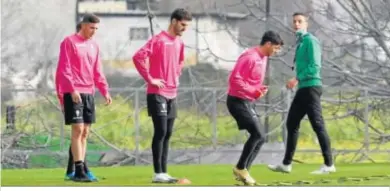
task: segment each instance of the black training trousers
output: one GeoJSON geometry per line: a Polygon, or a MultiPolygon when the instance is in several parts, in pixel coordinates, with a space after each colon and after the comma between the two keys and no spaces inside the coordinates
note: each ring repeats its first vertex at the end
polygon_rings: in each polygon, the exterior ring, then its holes
{"type": "Polygon", "coordinates": [[[239,169],[245,169],[249,170],[252,164],[259,152],[261,148],[264,143],[264,139],[261,133],[259,121],[258,116],[255,110],[254,104],[246,100],[236,97],[228,95],[227,98],[227,106],[230,113],[236,121],[239,130],[247,130],[250,136],[244,145],[240,158],[236,166],[239,169]]]}
{"type": "Polygon", "coordinates": [[[149,116],[151,116],[154,128],[154,133],[152,143],[153,164],[155,173],[167,173],[167,163],[169,148],[169,143],[173,130],[174,123],[177,116],[177,112],[176,99],[169,99],[161,95],[155,94],[147,94],[147,102],[148,112],[149,116]]]}
{"type": "Polygon", "coordinates": [[[330,139],[325,126],[322,114],[322,108],[320,99],[322,94],[322,87],[318,86],[313,87],[299,88],[294,98],[289,111],[287,121],[287,144],[283,164],[287,165],[291,164],[296,148],[298,137],[300,123],[304,116],[307,114],[308,117],[313,129],[317,136],[322,152],[324,158],[324,162],[327,166],[331,166],[333,163],[332,159],[331,146],[330,139]]]}

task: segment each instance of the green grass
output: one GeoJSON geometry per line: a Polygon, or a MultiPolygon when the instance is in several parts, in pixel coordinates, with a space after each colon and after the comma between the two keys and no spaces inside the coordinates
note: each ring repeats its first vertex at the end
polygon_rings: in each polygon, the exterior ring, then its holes
{"type": "MultiPolygon", "coordinates": [[[[317,169],[320,165],[310,164],[295,164],[292,174],[284,174],[272,172],[267,169],[265,165],[257,165],[252,167],[251,172],[252,176],[261,184],[273,185],[277,182],[291,183],[295,186],[298,181],[308,181],[313,183],[309,185],[337,186],[342,185],[348,185],[352,186],[359,185],[382,186],[390,186],[390,163],[374,164],[345,164],[337,166],[338,172],[330,175],[311,175],[310,172],[317,169]],[[388,177],[369,180],[367,177],[378,176],[384,175],[388,177]],[[344,177],[353,178],[358,178],[355,180],[346,180],[342,181],[344,177]],[[325,180],[330,181],[327,183],[321,183],[320,180],[325,180]]],[[[69,181],[64,181],[64,169],[34,169],[12,170],[2,170],[2,186],[85,186],[83,185],[96,186],[108,185],[115,186],[137,186],[141,185],[146,186],[151,185],[152,170],[152,166],[128,166],[126,167],[108,167],[92,168],[95,174],[101,176],[99,182],[95,183],[76,183],[69,181]]],[[[192,181],[192,185],[205,186],[220,186],[225,185],[230,186],[238,183],[232,178],[232,165],[170,165],[169,169],[172,175],[179,177],[186,177],[192,181]]]]}

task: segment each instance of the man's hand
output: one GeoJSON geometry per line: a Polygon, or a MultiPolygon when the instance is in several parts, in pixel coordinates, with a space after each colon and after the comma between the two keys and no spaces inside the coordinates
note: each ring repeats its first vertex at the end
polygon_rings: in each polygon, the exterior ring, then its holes
{"type": "Polygon", "coordinates": [[[112,104],[112,99],[110,95],[111,94],[107,94],[105,97],[106,103],[105,103],[107,106],[111,104],[112,104]]]}
{"type": "Polygon", "coordinates": [[[82,100],[80,95],[79,92],[75,91],[71,94],[72,99],[74,103],[78,104],[82,103],[82,100]]]}
{"type": "Polygon", "coordinates": [[[268,93],[268,87],[266,87],[263,91],[262,89],[262,93],[261,97],[262,97],[268,93]]]}
{"type": "Polygon", "coordinates": [[[165,86],[165,84],[164,80],[160,79],[152,79],[151,82],[151,84],[158,87],[159,88],[164,88],[165,86]]]}
{"type": "Polygon", "coordinates": [[[295,77],[291,79],[287,82],[286,87],[289,89],[293,89],[298,83],[298,81],[295,77]]]}
{"type": "Polygon", "coordinates": [[[258,90],[257,91],[257,95],[258,97],[256,98],[260,98],[267,94],[268,90],[268,87],[267,86],[263,86],[258,90]]]}

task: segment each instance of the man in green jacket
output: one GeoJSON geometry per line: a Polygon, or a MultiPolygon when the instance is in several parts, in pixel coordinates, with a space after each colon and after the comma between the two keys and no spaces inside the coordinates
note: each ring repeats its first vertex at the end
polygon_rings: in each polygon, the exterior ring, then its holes
{"type": "Polygon", "coordinates": [[[268,166],[272,171],[288,173],[291,172],[292,167],[291,163],[296,149],[299,131],[299,126],[302,119],[307,114],[312,127],[316,134],[321,147],[324,163],[320,169],[312,172],[314,174],[325,174],[335,172],[336,169],[333,163],[330,140],[326,129],[322,115],[321,99],[322,91],[321,68],[321,49],[319,41],[315,36],[307,32],[308,23],[308,19],[306,15],[302,13],[295,13],[293,16],[293,24],[297,40],[297,44],[294,61],[295,63],[296,76],[287,82],[287,88],[292,89],[298,84],[298,89],[289,110],[286,124],[287,128],[287,142],[285,154],[282,164],[268,166]]]}

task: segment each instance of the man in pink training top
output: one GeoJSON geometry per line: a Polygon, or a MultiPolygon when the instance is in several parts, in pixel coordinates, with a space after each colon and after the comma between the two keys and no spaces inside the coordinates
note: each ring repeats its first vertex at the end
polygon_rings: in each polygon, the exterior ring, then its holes
{"type": "Polygon", "coordinates": [[[153,182],[158,183],[174,183],[178,181],[167,173],[167,163],[169,140],[171,136],[175,118],[177,117],[176,103],[177,89],[179,85],[179,78],[183,66],[184,58],[184,44],[180,38],[192,19],[191,13],[184,9],[179,8],[173,11],[171,15],[169,27],[167,31],[163,31],[151,38],[142,48],[137,51],[133,57],[133,61],[137,70],[147,83],[147,103],[148,113],[152,119],[154,127],[154,134],[152,142],[153,165],[155,174],[153,178],[153,182]],[[145,62],[148,58],[150,63],[145,62]]]}
{"type": "Polygon", "coordinates": [[[268,57],[278,52],[283,44],[283,41],[278,33],[271,31],[266,31],[261,39],[260,46],[250,48],[240,55],[234,68],[229,77],[229,83],[227,101],[227,107],[230,113],[236,121],[239,130],[247,130],[250,135],[243,148],[243,151],[237,164],[233,169],[233,173],[237,180],[239,180],[248,185],[253,185],[257,182],[249,175],[249,170],[258,153],[264,142],[264,140],[261,134],[258,116],[255,110],[254,101],[260,98],[267,93],[268,87],[263,85],[268,57]]]}
{"type": "MultiPolygon", "coordinates": [[[[71,148],[72,148],[70,144],[68,154],[69,155],[67,168],[65,176],[65,180],[70,180],[75,174],[74,164],[72,151],[71,148]]],[[[97,181],[97,179],[92,172],[88,170],[86,159],[85,157],[84,162],[84,168],[86,169],[87,175],[92,181],[97,181]]],[[[76,33],[78,33],[81,29],[81,22],[78,22],[76,26],[76,33]]]]}
{"type": "Polygon", "coordinates": [[[100,21],[98,17],[92,14],[86,14],[81,21],[81,28],[79,32],[66,37],[61,43],[60,50],[59,60],[57,68],[55,81],[56,85],[57,95],[62,106],[66,125],[72,125],[71,142],[71,147],[75,169],[74,176],[69,177],[74,181],[79,182],[89,182],[93,180],[87,174],[91,174],[84,161],[86,150],[86,141],[91,124],[95,122],[95,106],[94,101],[95,85],[97,87],[106,100],[107,105],[111,104],[112,100],[108,91],[108,85],[105,77],[101,69],[100,52],[99,47],[95,41],[91,39],[98,28],[100,21]]]}

